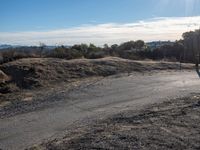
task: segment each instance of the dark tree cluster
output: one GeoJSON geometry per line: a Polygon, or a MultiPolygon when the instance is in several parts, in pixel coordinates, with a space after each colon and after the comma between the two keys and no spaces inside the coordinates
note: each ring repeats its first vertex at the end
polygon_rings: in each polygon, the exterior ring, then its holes
{"type": "Polygon", "coordinates": [[[193,58],[193,62],[195,62],[197,67],[198,67],[198,65],[200,62],[200,29],[198,30],[192,31],[184,33],[183,34],[183,40],[187,53],[189,53],[190,57],[193,58]]]}

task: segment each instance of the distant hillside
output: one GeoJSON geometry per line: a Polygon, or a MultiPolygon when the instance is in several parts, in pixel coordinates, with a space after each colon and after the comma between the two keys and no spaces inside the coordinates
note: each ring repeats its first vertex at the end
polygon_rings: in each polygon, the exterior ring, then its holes
{"type": "MultiPolygon", "coordinates": [[[[25,48],[36,47],[40,47],[38,46],[28,46],[16,45],[2,44],[1,46],[0,44],[0,49],[4,49],[15,48],[21,48],[21,47],[25,48]]],[[[45,49],[54,49],[58,46],[47,46],[49,45],[45,46],[45,49]]]]}
{"type": "Polygon", "coordinates": [[[152,41],[154,42],[150,42],[146,43],[146,45],[153,49],[163,47],[161,46],[168,45],[173,45],[174,43],[175,42],[167,41],[152,41]]]}
{"type": "Polygon", "coordinates": [[[0,49],[5,49],[14,47],[12,45],[2,44],[4,45],[0,45],[0,49]]]}

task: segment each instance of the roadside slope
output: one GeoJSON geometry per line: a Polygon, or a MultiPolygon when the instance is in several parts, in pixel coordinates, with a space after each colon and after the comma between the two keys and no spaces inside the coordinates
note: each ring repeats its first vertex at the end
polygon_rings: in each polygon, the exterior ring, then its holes
{"type": "MultiPolygon", "coordinates": [[[[0,83],[0,114],[4,113],[4,109],[15,112],[16,109],[24,112],[24,108],[22,111],[22,105],[31,105],[29,104],[37,99],[37,101],[33,103],[35,107],[38,107],[42,101],[39,102],[38,95],[45,96],[45,93],[53,93],[61,87],[66,86],[66,88],[73,88],[72,84],[76,85],[85,80],[94,80],[91,78],[100,78],[108,76],[122,73],[126,73],[130,74],[131,72],[142,73],[148,73],[164,71],[169,70],[180,70],[180,64],[172,62],[139,61],[128,60],[116,57],[107,57],[100,59],[80,59],[70,60],[51,58],[30,58],[22,59],[4,64],[0,66],[0,71],[2,70],[5,77],[3,79],[7,79],[5,83],[0,83]]],[[[187,70],[191,70],[195,67],[191,64],[182,64],[182,69],[187,70]]]]}
{"type": "MultiPolygon", "coordinates": [[[[136,61],[118,58],[116,57],[106,57],[108,58],[96,59],[83,59],[69,60],[50,58],[32,58],[22,59],[4,64],[0,68],[4,73],[10,77],[12,83],[13,83],[18,87],[24,89],[29,89],[40,86],[45,87],[56,83],[63,82],[71,82],[75,80],[95,76],[106,76],[113,75],[119,73],[134,72],[132,71],[143,72],[157,70],[169,70],[167,69],[179,70],[179,64],[177,63],[164,62],[144,61],[136,61]]],[[[182,67],[184,69],[192,69],[194,65],[190,64],[183,64],[182,67]]]]}

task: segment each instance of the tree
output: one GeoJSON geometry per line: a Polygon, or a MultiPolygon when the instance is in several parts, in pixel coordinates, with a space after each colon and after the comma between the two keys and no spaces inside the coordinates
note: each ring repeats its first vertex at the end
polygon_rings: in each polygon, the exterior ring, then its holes
{"type": "Polygon", "coordinates": [[[39,44],[40,49],[39,52],[40,57],[42,57],[43,52],[46,46],[46,44],[41,42],[39,44]]]}
{"type": "Polygon", "coordinates": [[[140,50],[145,46],[145,42],[141,40],[137,40],[135,43],[135,48],[136,48],[140,50]]]}
{"type": "Polygon", "coordinates": [[[134,49],[135,47],[135,42],[134,41],[130,41],[128,42],[122,43],[118,48],[119,51],[128,50],[134,49]]]}
{"type": "Polygon", "coordinates": [[[199,66],[200,58],[200,29],[198,30],[192,31],[184,33],[183,33],[184,45],[187,50],[187,51],[191,51],[193,54],[194,61],[196,65],[197,68],[199,66]]]}
{"type": "Polygon", "coordinates": [[[77,45],[73,45],[71,48],[71,49],[75,49],[81,51],[87,51],[88,47],[88,45],[86,44],[79,44],[81,45],[75,44],[77,45]]]}
{"type": "Polygon", "coordinates": [[[118,46],[117,44],[113,44],[112,46],[111,44],[110,51],[111,52],[109,52],[111,56],[117,55],[116,54],[116,53],[118,46]]]}
{"type": "Polygon", "coordinates": [[[95,52],[99,51],[100,50],[102,49],[98,47],[93,44],[90,44],[88,48],[88,53],[95,52]]]}
{"type": "Polygon", "coordinates": [[[117,44],[113,44],[112,46],[111,44],[111,48],[113,51],[117,50],[118,45],[117,44]]]}
{"type": "Polygon", "coordinates": [[[104,44],[103,48],[106,50],[110,48],[109,47],[108,44],[104,44]]]}
{"type": "Polygon", "coordinates": [[[64,46],[60,46],[62,47],[58,47],[53,50],[53,56],[57,58],[66,58],[66,50],[64,46]]]}

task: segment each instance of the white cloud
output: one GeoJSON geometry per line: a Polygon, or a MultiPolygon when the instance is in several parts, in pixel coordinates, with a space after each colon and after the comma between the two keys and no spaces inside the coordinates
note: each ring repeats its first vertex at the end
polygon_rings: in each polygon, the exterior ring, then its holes
{"type": "Polygon", "coordinates": [[[70,45],[80,43],[93,43],[98,45],[102,45],[105,43],[111,44],[115,43],[119,43],[130,40],[136,40],[141,39],[145,41],[164,40],[176,40],[181,38],[182,33],[190,30],[194,30],[200,28],[200,16],[193,17],[173,17],[169,18],[167,17],[155,18],[141,21],[137,22],[122,24],[115,23],[111,23],[95,25],[87,25],[78,27],[62,29],[55,30],[49,31],[43,31],[37,32],[33,31],[25,32],[0,32],[0,43],[16,44],[29,45],[38,45],[39,41],[45,43],[49,45],[62,44],[70,45]]]}

